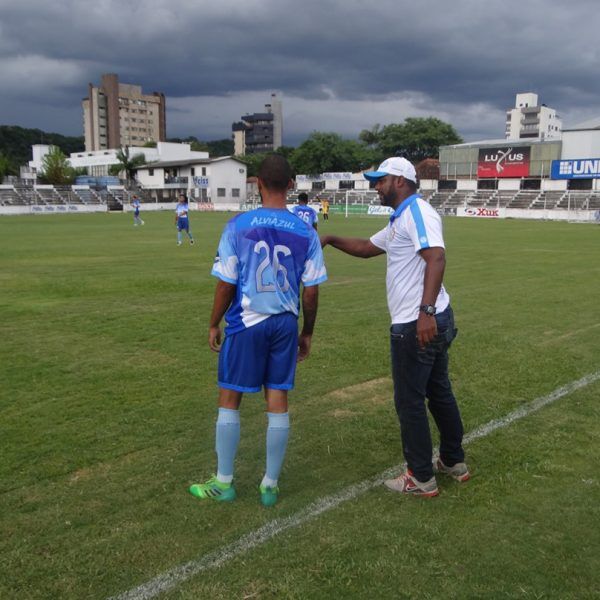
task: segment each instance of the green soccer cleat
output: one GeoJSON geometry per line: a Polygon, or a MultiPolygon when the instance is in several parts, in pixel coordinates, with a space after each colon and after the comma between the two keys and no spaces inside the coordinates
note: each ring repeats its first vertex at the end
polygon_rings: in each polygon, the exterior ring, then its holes
{"type": "Polygon", "coordinates": [[[195,497],[202,500],[207,499],[214,500],[220,502],[229,502],[235,500],[236,496],[236,492],[232,483],[223,483],[217,480],[216,476],[213,475],[205,484],[194,484],[189,488],[189,492],[195,497]]]}
{"type": "Polygon", "coordinates": [[[264,506],[269,507],[273,506],[277,502],[279,490],[278,486],[272,487],[268,487],[261,484],[259,488],[261,496],[261,502],[264,506]]]}

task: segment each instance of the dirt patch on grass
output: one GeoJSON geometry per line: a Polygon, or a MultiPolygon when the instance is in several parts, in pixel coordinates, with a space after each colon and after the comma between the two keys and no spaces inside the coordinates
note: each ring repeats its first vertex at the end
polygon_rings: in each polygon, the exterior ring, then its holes
{"type": "Polygon", "coordinates": [[[325,404],[331,406],[336,406],[328,414],[337,419],[342,419],[355,417],[360,415],[365,408],[392,403],[392,385],[389,377],[385,377],[364,382],[335,390],[327,394],[323,399],[325,404]]]}

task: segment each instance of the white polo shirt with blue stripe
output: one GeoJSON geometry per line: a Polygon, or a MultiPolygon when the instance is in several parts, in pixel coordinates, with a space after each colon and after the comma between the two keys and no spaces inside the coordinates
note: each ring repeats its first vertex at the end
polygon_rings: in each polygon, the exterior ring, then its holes
{"type": "MultiPolygon", "coordinates": [[[[432,247],[445,248],[443,237],[441,218],[434,208],[415,193],[404,200],[391,216],[388,225],[369,239],[373,244],[387,253],[387,270],[386,281],[388,305],[392,323],[407,323],[418,319],[424,286],[425,260],[419,255],[420,250],[432,247]]],[[[450,298],[442,284],[435,305],[439,314],[449,306],[450,298]]]]}

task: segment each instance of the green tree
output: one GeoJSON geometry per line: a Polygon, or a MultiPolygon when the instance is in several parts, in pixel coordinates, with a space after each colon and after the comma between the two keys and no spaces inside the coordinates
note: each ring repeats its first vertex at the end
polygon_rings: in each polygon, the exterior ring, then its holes
{"type": "Polygon", "coordinates": [[[426,158],[437,158],[439,154],[439,146],[444,145],[462,143],[462,139],[457,133],[453,126],[434,117],[426,118],[407,118],[402,124],[390,124],[380,128],[378,124],[372,130],[363,130],[359,136],[361,140],[375,148],[378,160],[382,160],[387,157],[398,155],[403,156],[412,162],[416,163],[426,158]]]}
{"type": "Polygon", "coordinates": [[[1,152],[0,153],[0,182],[1,184],[5,177],[11,175],[16,175],[17,173],[16,169],[12,161],[8,156],[1,152]]]}
{"type": "Polygon", "coordinates": [[[313,132],[306,141],[301,144],[290,156],[291,164],[297,173],[308,174],[317,174],[325,172],[340,172],[344,171],[355,172],[366,168],[374,162],[374,154],[366,145],[354,140],[347,140],[334,133],[313,132]]]}
{"type": "Polygon", "coordinates": [[[359,140],[367,146],[370,147],[376,147],[379,142],[379,138],[381,134],[381,128],[380,124],[376,124],[370,129],[362,130],[359,135],[359,140]]]}
{"type": "Polygon", "coordinates": [[[258,153],[254,154],[241,155],[234,157],[245,163],[247,167],[247,177],[253,177],[257,176],[260,165],[268,153],[258,153]]]}
{"type": "Polygon", "coordinates": [[[52,146],[47,154],[43,157],[42,164],[42,170],[38,178],[45,183],[55,185],[67,185],[72,183],[75,177],[75,171],[71,166],[66,156],[59,147],[52,146]]]}
{"type": "Polygon", "coordinates": [[[125,147],[120,149],[117,153],[116,157],[119,162],[109,168],[109,174],[117,176],[122,172],[125,172],[128,188],[131,184],[131,181],[135,179],[135,169],[147,163],[144,154],[137,154],[133,156],[130,156],[129,147],[125,147]]]}

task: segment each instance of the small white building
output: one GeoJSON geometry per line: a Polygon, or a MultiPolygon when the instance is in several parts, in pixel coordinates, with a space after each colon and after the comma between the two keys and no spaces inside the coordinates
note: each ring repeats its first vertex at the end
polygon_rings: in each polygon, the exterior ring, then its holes
{"type": "MultiPolygon", "coordinates": [[[[142,154],[147,163],[182,160],[205,159],[209,158],[208,152],[191,151],[191,144],[181,143],[158,142],[156,147],[142,147],[132,146],[128,148],[130,158],[142,154]]],[[[73,168],[85,168],[90,176],[104,176],[109,174],[109,168],[119,163],[117,156],[118,150],[112,149],[93,151],[84,151],[71,153],[68,159],[73,168]]],[[[21,171],[29,174],[27,178],[35,180],[37,174],[42,170],[43,160],[46,155],[51,149],[51,145],[32,145],[32,156],[33,160],[28,163],[29,168],[21,171]]]]}
{"type": "Polygon", "coordinates": [[[139,167],[137,171],[137,181],[144,189],[149,190],[152,197],[158,202],[175,201],[182,192],[192,201],[212,203],[216,210],[237,210],[241,204],[246,202],[246,186],[247,168],[245,163],[233,157],[221,157],[213,159],[207,157],[181,160],[159,161],[139,167]]]}

